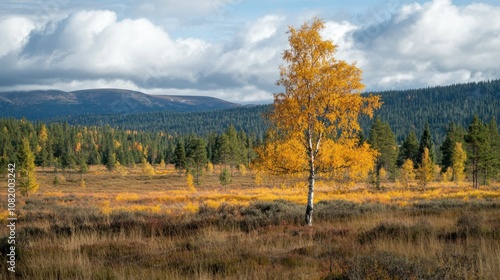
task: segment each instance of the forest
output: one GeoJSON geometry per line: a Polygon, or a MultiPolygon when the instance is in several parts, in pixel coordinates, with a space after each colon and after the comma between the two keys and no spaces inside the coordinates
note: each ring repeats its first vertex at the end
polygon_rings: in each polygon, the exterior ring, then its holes
{"type": "MultiPolygon", "coordinates": [[[[117,168],[130,167],[141,164],[159,165],[172,164],[179,170],[198,176],[207,168],[207,164],[223,165],[232,170],[240,168],[253,168],[252,163],[258,158],[255,149],[265,141],[254,134],[249,135],[242,129],[238,130],[232,125],[221,133],[174,135],[170,135],[163,132],[150,132],[126,130],[104,126],[92,126],[70,125],[66,123],[55,123],[31,122],[25,119],[0,119],[0,162],[5,165],[11,162],[19,162],[23,139],[27,139],[36,165],[43,168],[52,168],[56,170],[86,173],[90,165],[105,165],[110,172],[117,168]]],[[[417,135],[415,130],[410,131],[402,142],[398,142],[394,132],[388,122],[376,117],[367,133],[359,133],[359,144],[367,143],[380,153],[376,158],[376,167],[371,178],[365,178],[378,186],[381,178],[391,180],[401,180],[410,173],[410,178],[418,177],[419,168],[422,164],[424,149],[428,149],[433,180],[461,181],[476,176],[481,184],[488,184],[493,180],[497,180],[500,167],[500,137],[498,133],[498,126],[495,119],[483,120],[475,116],[465,128],[458,124],[449,123],[445,139],[439,147],[435,144],[433,133],[428,124],[418,130],[424,131],[417,135]],[[457,153],[466,153],[461,159],[457,157],[457,153]],[[411,161],[411,168],[407,168],[407,160],[411,161]]]]}
{"type": "MultiPolygon", "coordinates": [[[[444,141],[448,125],[452,122],[466,128],[475,113],[483,120],[488,120],[492,117],[500,119],[500,79],[491,81],[477,82],[419,89],[374,92],[371,94],[380,96],[384,104],[374,115],[389,123],[399,144],[401,143],[412,129],[417,133],[422,133],[426,123],[428,122],[433,133],[433,140],[439,145],[444,141]]],[[[243,130],[248,134],[254,134],[262,139],[268,127],[262,116],[273,107],[269,105],[258,105],[256,106],[247,106],[233,109],[186,113],[172,112],[162,112],[135,114],[96,114],[81,116],[70,116],[66,118],[55,118],[43,120],[47,122],[67,122],[73,125],[100,126],[109,125],[113,127],[141,131],[162,131],[174,135],[183,135],[193,133],[200,136],[212,133],[223,133],[231,124],[239,130],[243,130]]],[[[363,117],[359,120],[364,131],[368,132],[374,119],[363,117]]]]}

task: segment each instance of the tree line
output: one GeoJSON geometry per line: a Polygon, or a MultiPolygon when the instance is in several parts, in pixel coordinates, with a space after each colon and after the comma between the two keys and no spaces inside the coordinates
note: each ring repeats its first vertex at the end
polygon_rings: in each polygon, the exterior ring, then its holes
{"type": "MultiPolygon", "coordinates": [[[[6,167],[8,163],[25,161],[27,148],[33,155],[35,165],[46,168],[51,167],[62,171],[71,170],[84,173],[88,171],[88,166],[101,164],[112,170],[122,166],[133,166],[146,163],[153,165],[174,164],[179,171],[187,171],[193,174],[196,184],[201,184],[202,175],[208,163],[222,165],[230,174],[242,165],[247,169],[257,156],[255,148],[265,143],[260,138],[230,126],[223,133],[213,133],[203,136],[192,134],[172,136],[162,132],[146,132],[118,129],[107,126],[82,126],[65,123],[55,123],[31,122],[24,119],[0,119],[0,164],[6,167]]],[[[448,126],[445,138],[440,146],[436,146],[430,126],[426,124],[420,136],[412,129],[403,141],[399,143],[389,123],[379,117],[375,118],[367,135],[358,134],[360,144],[365,142],[379,153],[375,158],[375,167],[369,180],[376,186],[383,180],[399,180],[403,182],[416,178],[422,179],[422,185],[440,175],[443,180],[460,182],[465,180],[467,174],[476,189],[481,184],[485,185],[497,179],[500,172],[500,138],[495,117],[486,124],[476,115],[466,128],[452,122],[448,126]]]]}
{"type": "Polygon", "coordinates": [[[25,119],[0,119],[0,164],[5,167],[9,163],[24,161],[26,144],[32,154],[34,165],[44,168],[50,167],[64,171],[71,170],[86,173],[89,165],[105,165],[110,171],[123,166],[132,166],[145,163],[153,165],[162,164],[174,164],[180,170],[187,170],[197,175],[201,174],[202,168],[209,162],[213,164],[220,164],[231,170],[241,165],[248,167],[249,163],[256,158],[253,147],[260,144],[259,138],[254,135],[248,135],[242,130],[237,130],[234,126],[230,126],[223,132],[218,134],[213,133],[203,136],[193,134],[172,136],[162,132],[146,132],[118,129],[107,126],[88,126],[70,125],[66,123],[51,123],[47,124],[40,122],[33,123],[25,119]]]}
{"type": "Polygon", "coordinates": [[[439,175],[445,181],[463,182],[465,175],[469,174],[474,188],[478,188],[480,184],[487,185],[492,181],[499,179],[500,169],[500,137],[496,118],[492,117],[489,123],[485,123],[476,115],[466,128],[452,122],[448,126],[445,139],[440,146],[436,147],[429,125],[427,123],[419,139],[414,130],[410,131],[402,143],[398,145],[394,134],[388,122],[384,122],[378,116],[373,122],[368,138],[360,141],[367,141],[378,153],[374,170],[371,180],[376,186],[380,185],[381,178],[393,180],[399,179],[406,183],[417,176],[421,185],[425,185],[439,175]]]}
{"type": "MultiPolygon", "coordinates": [[[[389,123],[398,142],[402,142],[412,129],[417,135],[422,133],[426,123],[428,123],[433,133],[433,139],[437,145],[441,145],[446,136],[448,124],[452,122],[466,128],[475,112],[481,120],[494,117],[498,120],[500,116],[500,80],[486,81],[418,89],[375,92],[371,94],[380,96],[384,104],[375,114],[389,123]]],[[[261,116],[272,109],[272,105],[260,105],[258,106],[248,106],[234,109],[187,113],[171,112],[162,112],[135,114],[98,114],[46,120],[46,122],[67,122],[72,125],[101,126],[108,125],[125,129],[154,132],[165,131],[172,135],[180,135],[193,134],[204,136],[213,133],[219,134],[225,131],[230,125],[234,125],[238,130],[243,130],[248,134],[254,134],[262,140],[269,126],[261,116]]],[[[374,120],[364,116],[360,116],[360,124],[363,131],[369,131],[374,120]]]]}

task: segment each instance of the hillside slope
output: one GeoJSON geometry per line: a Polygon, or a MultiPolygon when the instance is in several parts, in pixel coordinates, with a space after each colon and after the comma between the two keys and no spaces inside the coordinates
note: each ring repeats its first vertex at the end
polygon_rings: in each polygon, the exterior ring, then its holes
{"type": "MultiPolygon", "coordinates": [[[[433,134],[433,138],[436,143],[441,143],[445,135],[447,126],[452,121],[466,128],[475,114],[485,121],[489,121],[493,117],[500,120],[500,80],[486,82],[472,83],[422,89],[398,91],[389,91],[373,93],[381,96],[384,103],[381,109],[376,112],[384,121],[388,121],[400,143],[413,128],[419,136],[422,133],[425,123],[429,122],[433,134]]],[[[264,106],[244,107],[209,112],[171,113],[166,112],[128,115],[102,115],[65,119],[58,119],[58,121],[68,121],[73,124],[96,125],[110,125],[130,129],[152,131],[166,131],[173,134],[179,134],[194,133],[202,135],[211,132],[222,132],[231,124],[257,135],[264,135],[266,125],[261,117],[262,113],[270,109],[269,104],[264,106]]],[[[372,120],[363,117],[361,122],[365,135],[368,135],[372,120]]]]}
{"type": "Polygon", "coordinates": [[[0,117],[13,117],[18,118],[25,117],[29,119],[36,120],[59,117],[73,116],[77,116],[89,114],[126,114],[167,111],[176,112],[189,112],[226,109],[239,107],[240,105],[215,98],[209,97],[185,96],[153,95],[149,95],[141,92],[117,89],[90,89],[70,92],[56,90],[36,91],[28,91],[0,92],[0,117]]]}

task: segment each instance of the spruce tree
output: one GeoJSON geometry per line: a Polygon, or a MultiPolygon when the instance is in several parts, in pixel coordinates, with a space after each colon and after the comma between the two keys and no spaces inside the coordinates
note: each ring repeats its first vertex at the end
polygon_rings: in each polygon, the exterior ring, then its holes
{"type": "Polygon", "coordinates": [[[189,165],[190,172],[194,174],[194,181],[197,186],[201,186],[201,176],[203,175],[203,171],[208,161],[207,156],[206,145],[203,139],[199,138],[200,139],[193,139],[191,142],[189,155],[187,156],[189,165]]]}
{"type": "Polygon", "coordinates": [[[374,150],[377,150],[379,154],[376,159],[376,179],[375,183],[378,188],[380,181],[380,171],[383,169],[390,172],[390,178],[394,178],[396,169],[397,151],[397,146],[394,135],[388,123],[382,122],[378,116],[374,122],[370,131],[368,142],[374,150]]]}
{"type": "Polygon", "coordinates": [[[186,169],[186,153],[184,145],[184,143],[181,139],[177,144],[175,148],[174,153],[173,161],[176,169],[177,169],[180,171],[186,169]]]}
{"type": "Polygon", "coordinates": [[[412,130],[407,136],[402,145],[399,152],[398,159],[398,166],[400,167],[409,159],[413,162],[414,166],[414,168],[417,168],[418,163],[419,147],[419,143],[415,132],[412,130]]]}
{"type": "Polygon", "coordinates": [[[429,123],[426,123],[425,128],[420,141],[419,147],[418,160],[418,165],[422,164],[423,155],[424,153],[424,149],[426,148],[428,149],[429,157],[433,164],[436,160],[436,155],[435,157],[434,147],[430,130],[429,123]]]}
{"type": "Polygon", "coordinates": [[[467,157],[469,161],[470,170],[472,174],[473,186],[474,190],[479,188],[479,180],[480,170],[482,166],[482,154],[484,150],[485,146],[487,142],[487,133],[485,127],[476,114],[468,128],[468,132],[466,136],[465,135],[465,140],[468,146],[468,153],[467,157]]]}
{"type": "Polygon", "coordinates": [[[500,135],[497,123],[495,117],[493,117],[490,122],[489,127],[489,135],[491,144],[491,148],[493,155],[494,159],[492,163],[492,170],[493,172],[491,174],[492,178],[500,179],[498,177],[500,173],[500,135]]]}
{"type": "Polygon", "coordinates": [[[448,168],[452,166],[452,158],[453,152],[455,148],[455,144],[458,142],[463,143],[464,139],[465,132],[464,132],[462,127],[458,126],[451,122],[448,127],[446,137],[440,148],[440,150],[442,153],[441,168],[441,172],[444,173],[448,168]]]}

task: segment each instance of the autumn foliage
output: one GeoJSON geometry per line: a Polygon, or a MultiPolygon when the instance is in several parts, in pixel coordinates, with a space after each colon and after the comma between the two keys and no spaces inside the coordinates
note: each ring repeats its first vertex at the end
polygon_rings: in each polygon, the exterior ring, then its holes
{"type": "Polygon", "coordinates": [[[333,42],[322,38],[320,32],[324,27],[323,20],[315,19],[309,23],[305,23],[298,30],[290,26],[289,35],[290,49],[285,50],[283,55],[284,65],[280,67],[280,78],[276,84],[284,87],[285,91],[274,95],[273,111],[267,116],[273,126],[268,133],[267,142],[258,152],[261,167],[274,173],[287,174],[307,174],[309,178],[308,206],[306,213],[306,223],[310,225],[313,205],[314,182],[318,172],[330,177],[361,176],[373,167],[373,161],[376,154],[367,144],[359,143],[356,133],[361,129],[357,119],[362,113],[371,117],[373,113],[381,104],[378,96],[363,97],[359,94],[364,87],[361,81],[361,70],[354,65],[334,58],[336,47],[333,42]]]}

